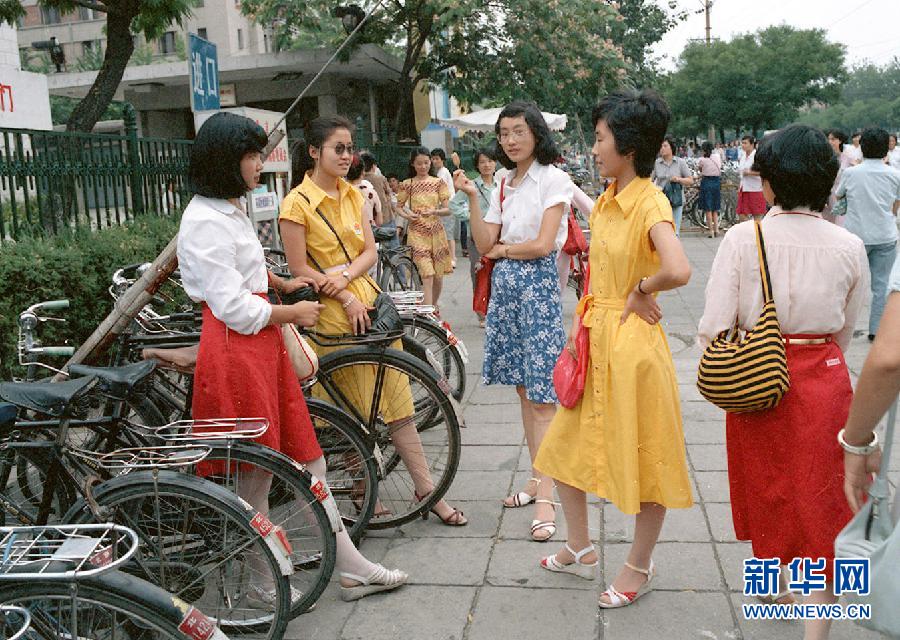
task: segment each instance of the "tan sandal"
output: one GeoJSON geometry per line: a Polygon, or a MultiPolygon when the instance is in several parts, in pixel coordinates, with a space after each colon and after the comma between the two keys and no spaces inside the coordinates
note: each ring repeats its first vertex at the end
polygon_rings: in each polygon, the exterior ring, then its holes
{"type": "Polygon", "coordinates": [[[648,580],[635,592],[620,592],[611,585],[601,594],[601,598],[605,595],[609,599],[608,603],[601,600],[598,603],[599,607],[606,609],[620,608],[631,605],[639,598],[650,591],[654,588],[652,581],[656,574],[654,562],[653,564],[652,558],[648,569],[642,569],[634,566],[627,562],[624,565],[636,572],[646,575],[648,580]]]}
{"type": "MultiPolygon", "coordinates": [[[[539,542],[547,542],[555,535],[557,528],[555,521],[542,521],[534,519],[531,525],[531,536],[534,541],[539,542]],[[538,532],[546,532],[547,536],[537,536],[538,532]]],[[[552,506],[555,514],[556,503],[551,500],[543,499],[536,499],[532,502],[536,504],[549,504],[552,506]]]]}
{"type": "MultiPolygon", "coordinates": [[[[510,496],[503,500],[503,506],[507,508],[517,508],[527,506],[535,502],[536,495],[532,495],[524,491],[520,491],[517,493],[510,496]],[[512,500],[511,504],[506,501],[512,500]]],[[[542,479],[533,477],[529,479],[528,484],[534,482],[538,487],[540,484],[542,479]]]]}

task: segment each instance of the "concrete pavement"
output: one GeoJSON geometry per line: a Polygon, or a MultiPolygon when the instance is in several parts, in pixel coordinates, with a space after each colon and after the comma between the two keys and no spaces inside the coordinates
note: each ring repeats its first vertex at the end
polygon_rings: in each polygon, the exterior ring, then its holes
{"type": "MultiPolygon", "coordinates": [[[[411,583],[395,593],[372,596],[351,604],[340,602],[334,581],[314,611],[292,622],[286,637],[292,640],[439,640],[556,640],[620,640],[664,638],[668,640],[762,640],[803,637],[800,623],[744,621],[740,605],[751,600],[742,595],[742,561],[752,556],[749,544],[736,542],[731,522],[724,437],[724,413],[701,399],[694,385],[700,351],[693,338],[703,308],[705,284],[719,240],[687,236],[683,242],[695,270],[690,285],[660,297],[680,385],[688,458],[696,492],[694,508],[669,512],[655,556],[659,571],[657,589],[630,608],[599,613],[596,600],[623,562],[633,531],[633,520],[595,497],[590,504],[590,525],[604,571],[593,584],[572,576],[548,573],[537,566],[541,557],[555,552],[566,540],[561,512],[559,531],[549,544],[530,542],[531,508],[502,509],[501,498],[522,487],[530,475],[530,463],[522,432],[517,397],[512,388],[482,386],[480,378],[484,336],[471,309],[471,290],[465,258],[446,281],[440,308],[470,351],[461,460],[456,480],[447,497],[454,506],[463,510],[471,523],[465,527],[444,527],[433,518],[366,537],[361,549],[370,559],[410,572],[411,583]]],[[[865,314],[847,358],[855,377],[869,348],[865,335],[865,314]]],[[[866,640],[880,637],[848,622],[836,622],[830,636],[836,640],[866,640]]],[[[570,289],[563,302],[569,319],[577,300],[570,289]]],[[[892,464],[895,483],[900,471],[900,459],[892,464]]]]}

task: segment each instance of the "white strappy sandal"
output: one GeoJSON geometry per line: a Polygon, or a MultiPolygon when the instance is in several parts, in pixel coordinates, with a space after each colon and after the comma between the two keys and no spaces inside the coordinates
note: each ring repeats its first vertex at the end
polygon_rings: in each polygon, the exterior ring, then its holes
{"type": "Polygon", "coordinates": [[[632,604],[640,597],[653,589],[652,581],[656,574],[654,563],[651,558],[650,567],[647,569],[640,569],[625,561],[624,565],[636,572],[643,574],[647,576],[647,581],[635,592],[620,592],[610,584],[606,590],[602,595],[606,595],[609,599],[609,603],[600,600],[598,604],[600,608],[611,609],[624,607],[632,604]]]}
{"type": "Polygon", "coordinates": [[[405,572],[396,569],[390,570],[379,564],[368,578],[348,573],[341,572],[340,577],[352,580],[360,584],[349,587],[340,586],[341,599],[347,602],[356,600],[375,593],[396,589],[407,582],[408,576],[405,572]]]}
{"type": "MultiPolygon", "coordinates": [[[[537,496],[529,494],[525,491],[521,491],[509,497],[503,501],[503,506],[507,508],[515,508],[524,507],[534,502],[537,496]],[[508,505],[507,501],[511,498],[513,503],[508,505]]],[[[533,481],[536,485],[540,485],[542,479],[533,477],[528,481],[529,485],[533,481]]]]}
{"type": "Polygon", "coordinates": [[[548,571],[566,573],[588,580],[593,580],[596,576],[599,564],[598,559],[591,563],[582,563],[580,559],[594,550],[594,546],[590,545],[580,551],[576,552],[566,543],[564,548],[575,557],[573,563],[563,564],[556,559],[556,555],[548,556],[544,558],[540,561],[540,566],[548,571]]]}
{"type": "MultiPolygon", "coordinates": [[[[531,534],[532,540],[539,542],[545,542],[550,540],[555,535],[557,528],[555,521],[541,521],[536,519],[532,520],[531,529],[531,534]],[[539,531],[545,531],[549,533],[545,537],[537,537],[535,534],[539,531]]],[[[550,504],[553,508],[555,513],[556,507],[556,503],[551,500],[543,499],[535,499],[533,504],[550,504]]]]}

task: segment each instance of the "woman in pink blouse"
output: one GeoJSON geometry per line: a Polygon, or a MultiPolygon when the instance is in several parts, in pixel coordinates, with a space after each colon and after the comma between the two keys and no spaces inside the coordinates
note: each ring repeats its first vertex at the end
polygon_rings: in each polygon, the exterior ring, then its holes
{"type": "Polygon", "coordinates": [[[715,238],[718,233],[718,217],[721,206],[721,173],[722,163],[721,156],[717,153],[713,153],[713,145],[707,141],[702,144],[702,151],[703,155],[698,162],[701,178],[699,200],[698,207],[705,212],[710,238],[715,238]]]}
{"type": "MultiPolygon", "coordinates": [[[[822,214],[838,169],[838,161],[822,132],[807,126],[792,125],[764,139],[757,150],[754,170],[760,171],[766,200],[774,205],[761,223],[779,322],[785,338],[791,386],[777,407],[765,411],[726,414],[726,434],[731,502],[736,538],[751,541],[755,558],[779,558],[784,566],[799,558],[826,559],[818,573],[832,581],[834,538],[851,516],[843,490],[843,454],[836,436],[846,421],[853,391],[844,357],[870,284],[863,242],[847,231],[824,220],[822,214]]],[[[712,266],[706,292],[706,306],[698,329],[702,347],[737,321],[743,331],[753,327],[763,309],[754,222],[740,223],[726,233],[712,266]]],[[[829,621],[807,621],[805,640],[827,638],[829,621]]],[[[833,603],[836,599],[830,587],[807,596],[810,603],[833,603]]],[[[770,599],[785,604],[794,599],[782,577],[779,592],[770,599]]]]}

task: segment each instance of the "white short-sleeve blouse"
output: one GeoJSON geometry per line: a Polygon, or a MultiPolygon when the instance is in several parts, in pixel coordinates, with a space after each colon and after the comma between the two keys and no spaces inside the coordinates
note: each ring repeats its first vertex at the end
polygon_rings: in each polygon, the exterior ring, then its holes
{"type": "MultiPolygon", "coordinates": [[[[494,190],[491,198],[490,207],[483,219],[487,222],[501,225],[500,241],[504,244],[519,244],[535,240],[539,237],[540,229],[544,214],[547,209],[559,204],[569,205],[573,198],[574,185],[567,174],[553,165],[544,165],[534,161],[522,181],[514,189],[510,185],[515,176],[515,168],[504,177],[503,189],[504,197],[502,214],[500,204],[500,187],[494,190]]],[[[555,250],[559,251],[566,242],[568,228],[565,214],[561,220],[556,236],[555,250]]]]}

